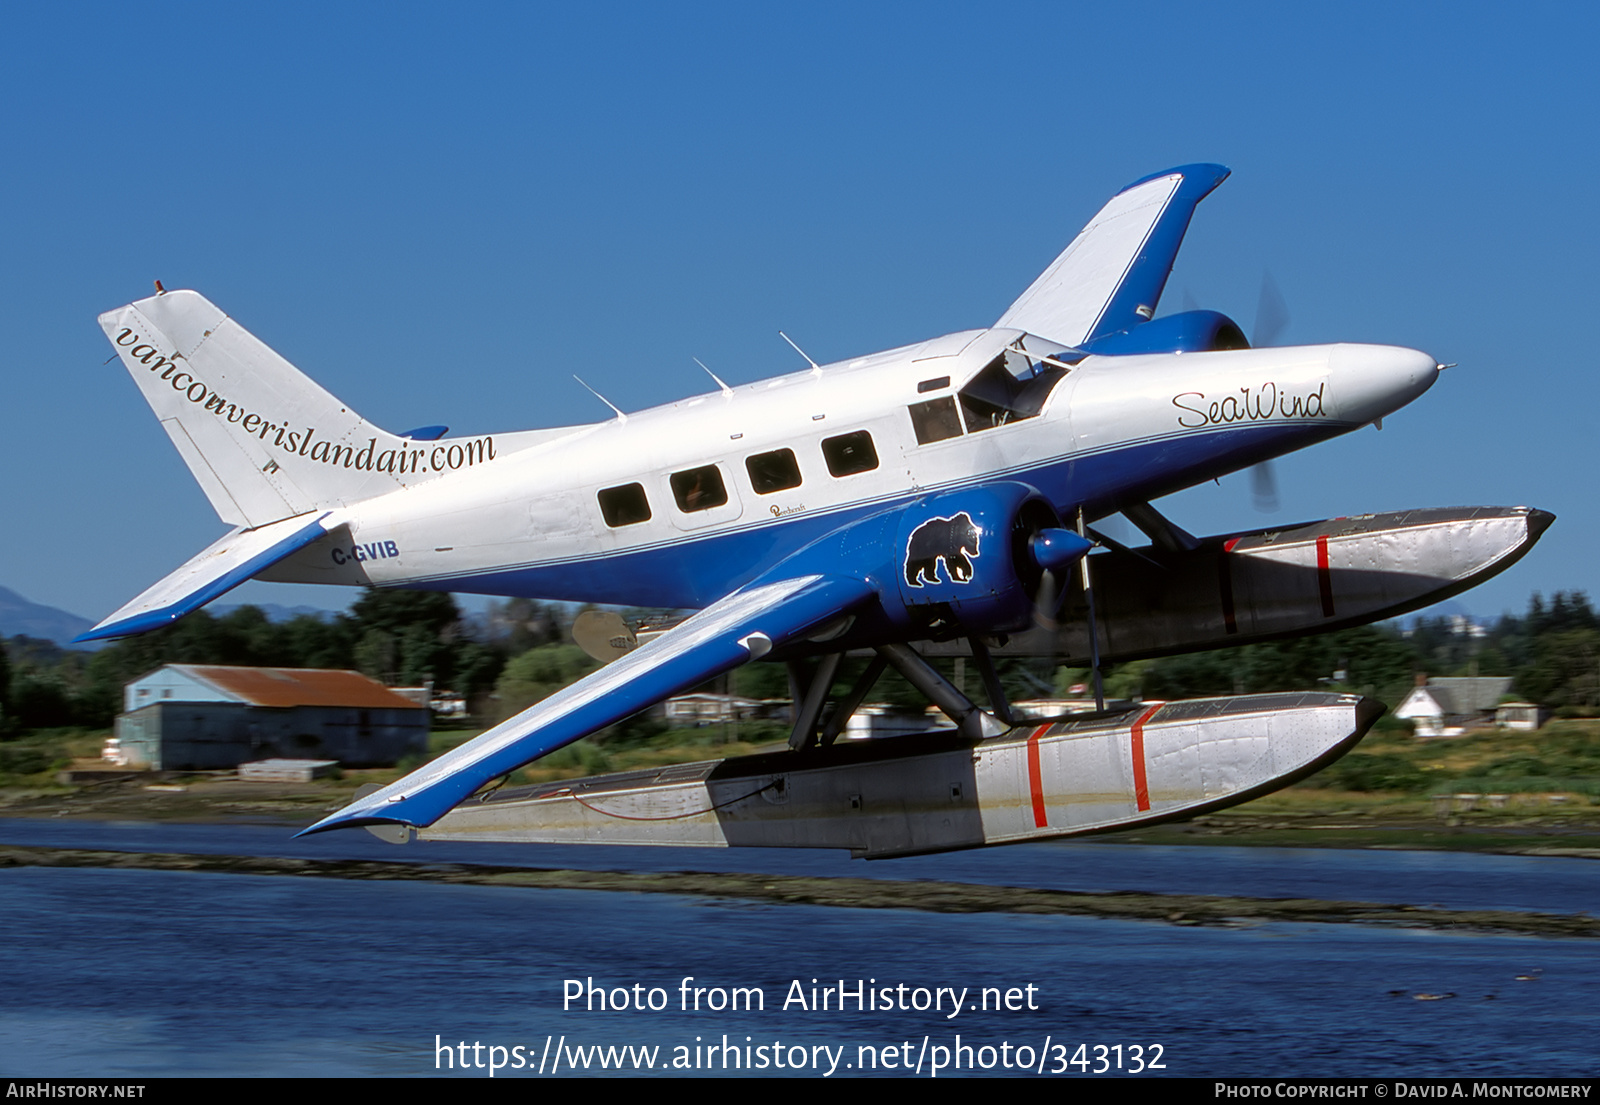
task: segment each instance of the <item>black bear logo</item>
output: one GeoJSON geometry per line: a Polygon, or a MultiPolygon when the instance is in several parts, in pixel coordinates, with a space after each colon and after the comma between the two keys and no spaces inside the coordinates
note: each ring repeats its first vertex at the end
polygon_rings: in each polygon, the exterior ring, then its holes
{"type": "Polygon", "coordinates": [[[944,559],[946,571],[952,583],[968,583],[974,576],[972,560],[979,556],[980,532],[967,512],[963,511],[950,518],[935,517],[923,522],[914,529],[908,541],[904,572],[908,586],[921,587],[925,582],[939,584],[938,561],[944,559]]]}

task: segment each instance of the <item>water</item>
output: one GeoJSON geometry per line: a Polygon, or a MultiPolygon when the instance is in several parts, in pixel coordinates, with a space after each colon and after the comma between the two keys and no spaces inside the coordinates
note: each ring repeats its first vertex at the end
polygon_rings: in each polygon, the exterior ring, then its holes
{"type": "MultiPolygon", "coordinates": [[[[1592,942],[1338,926],[1271,924],[1236,931],[1072,918],[790,906],[695,897],[142,871],[25,868],[0,871],[5,986],[0,992],[0,1074],[134,1078],[181,1074],[432,1075],[446,1060],[435,1044],[499,1045],[533,1066],[564,1035],[567,1047],[653,1045],[657,1065],[704,1060],[705,1043],[759,1046],[788,1059],[839,1056],[832,1078],[853,1075],[868,1052],[913,1066],[961,1043],[1000,1072],[1002,1043],[1055,1071],[1085,1044],[1083,1057],[1158,1058],[1167,1074],[1191,1076],[1593,1076],[1600,959],[1592,942]],[[796,979],[809,1000],[811,981],[966,990],[971,1005],[951,1020],[943,1011],[782,1008],[796,979]],[[657,987],[667,1008],[655,1012],[563,1010],[564,980],[590,980],[603,987],[657,987]],[[681,1011],[680,983],[712,989],[760,988],[764,1010],[681,1011]],[[1017,989],[1017,1010],[976,1009],[981,988],[1017,989]]],[[[459,859],[457,852],[530,865],[718,869],[1282,895],[1287,894],[1563,910],[1600,871],[1587,861],[1456,855],[1068,844],[865,864],[818,853],[385,846],[362,833],[288,843],[281,828],[53,823],[0,822],[0,840],[82,847],[132,846],[158,850],[459,859]]]]}
{"type": "Polygon", "coordinates": [[[115,850],[312,858],[497,864],[594,870],[739,872],[886,879],[942,880],[1069,890],[1129,890],[1269,897],[1308,897],[1442,906],[1448,908],[1580,912],[1600,906],[1600,862],[1578,858],[1505,856],[1425,851],[1123,845],[1100,840],[1060,841],[882,861],[855,861],[839,850],[712,849],[420,842],[394,847],[359,829],[297,840],[282,826],[185,824],[0,818],[0,844],[115,850]]]}

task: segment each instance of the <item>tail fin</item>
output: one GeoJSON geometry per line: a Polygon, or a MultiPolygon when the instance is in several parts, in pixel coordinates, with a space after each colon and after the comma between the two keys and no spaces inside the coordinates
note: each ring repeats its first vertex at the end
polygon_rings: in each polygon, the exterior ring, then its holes
{"type": "Polygon", "coordinates": [[[1218,164],[1193,164],[1153,175],[1131,184],[1110,200],[1063,252],[1005,312],[995,326],[1018,329],[1074,347],[1149,320],[1153,315],[1196,205],[1229,175],[1229,170],[1218,164]]]}
{"type": "Polygon", "coordinates": [[[344,505],[437,477],[440,473],[493,460],[495,449],[490,437],[424,445],[371,425],[194,291],[172,291],[103,314],[98,321],[220,517],[232,525],[254,528],[316,509],[344,505]]]}

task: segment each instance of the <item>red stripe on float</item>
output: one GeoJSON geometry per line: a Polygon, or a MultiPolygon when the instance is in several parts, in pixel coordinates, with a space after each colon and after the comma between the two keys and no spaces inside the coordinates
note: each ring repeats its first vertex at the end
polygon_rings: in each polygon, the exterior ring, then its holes
{"type": "Polygon", "coordinates": [[[1042,828],[1047,827],[1047,816],[1042,787],[1042,776],[1038,744],[1038,740],[1051,726],[1045,725],[1036,729],[1029,737],[1027,743],[1027,761],[1033,812],[1036,827],[1042,828]]]}
{"type": "Polygon", "coordinates": [[[1319,586],[1324,617],[1331,617],[1335,614],[1327,535],[1320,535],[1317,539],[1317,565],[1319,586]]]}
{"type": "Polygon", "coordinates": [[[1139,811],[1148,811],[1151,807],[1148,790],[1143,740],[1143,727],[1162,707],[1163,703],[1158,703],[1145,711],[1134,724],[1132,730],[1132,762],[1134,777],[1136,806],[1139,811]]]}

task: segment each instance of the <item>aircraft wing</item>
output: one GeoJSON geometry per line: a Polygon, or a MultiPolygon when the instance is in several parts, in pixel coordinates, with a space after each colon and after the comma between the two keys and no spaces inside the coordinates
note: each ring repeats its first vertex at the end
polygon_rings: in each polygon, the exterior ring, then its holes
{"type": "Polygon", "coordinates": [[[73,643],[132,635],[160,628],[197,609],[249,579],[262,570],[325,535],[329,513],[308,513],[252,529],[234,529],[85,633],[75,638],[73,643]]]}
{"type": "Polygon", "coordinates": [[[1230,174],[1228,168],[1213,164],[1193,164],[1141,179],[1114,196],[1064,251],[997,320],[996,327],[1018,329],[1074,347],[1151,319],[1196,206],[1230,174]]]}
{"type": "Polygon", "coordinates": [[[819,575],[807,575],[770,582],[759,582],[721,599],[658,638],[384,788],[362,798],[298,834],[384,822],[428,826],[488,782],[524,764],[761,655],[773,647],[800,638],[876,596],[871,585],[858,579],[819,575]]]}

